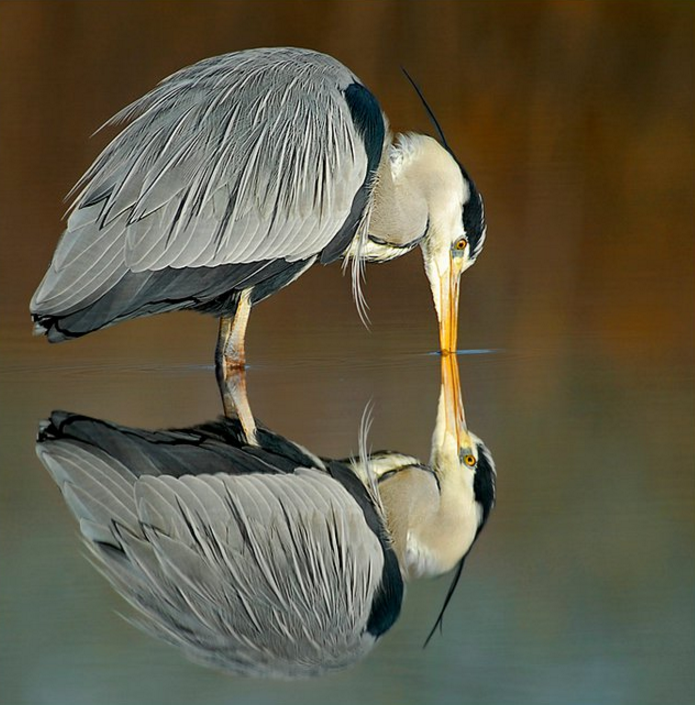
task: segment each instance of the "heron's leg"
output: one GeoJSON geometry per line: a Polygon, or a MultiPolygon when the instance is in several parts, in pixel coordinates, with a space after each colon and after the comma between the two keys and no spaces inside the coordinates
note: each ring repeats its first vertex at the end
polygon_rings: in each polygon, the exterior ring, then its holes
{"type": "Polygon", "coordinates": [[[241,293],[234,317],[225,316],[220,319],[219,331],[215,357],[218,370],[222,368],[226,369],[241,368],[245,367],[245,334],[251,309],[250,296],[250,291],[246,290],[241,293]]]}
{"type": "Polygon", "coordinates": [[[256,436],[256,424],[247,397],[245,371],[243,367],[217,368],[218,385],[220,390],[225,417],[238,418],[242,426],[247,442],[251,445],[257,445],[256,436]]]}

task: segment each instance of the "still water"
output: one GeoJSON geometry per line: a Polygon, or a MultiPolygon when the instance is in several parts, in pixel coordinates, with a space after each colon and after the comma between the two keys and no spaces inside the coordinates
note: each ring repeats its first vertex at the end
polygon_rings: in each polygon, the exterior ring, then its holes
{"type": "MultiPolygon", "coordinates": [[[[678,368],[642,370],[638,378],[593,354],[579,336],[562,350],[476,345],[481,336],[462,329],[460,339],[475,344],[458,356],[468,425],[490,447],[498,467],[498,505],[468,561],[442,630],[424,651],[421,647],[445,596],[448,578],[410,584],[399,621],[362,663],[340,674],[290,685],[233,678],[188,662],[181,654],[135,629],[118,615],[132,612],[85,560],[75,526],[53,482],[33,454],[37,424],[56,407],[148,429],[198,424],[222,413],[209,354],[215,334],[214,322],[190,313],[176,315],[127,324],[75,343],[50,347],[29,337],[25,321],[12,328],[3,376],[3,593],[3,688],[5,702],[87,703],[286,702],[424,702],[434,693],[439,702],[676,702],[692,697],[693,617],[693,510],[690,426],[692,401],[678,368]],[[116,341],[129,337],[127,352],[116,341]]],[[[259,306],[249,340],[248,392],[254,413],[270,427],[322,456],[342,457],[357,452],[359,421],[368,402],[375,408],[369,447],[402,451],[427,460],[439,389],[439,358],[432,351],[436,336],[435,323],[420,315],[416,326],[402,326],[397,309],[373,305],[373,332],[363,329],[355,314],[330,320],[312,314],[312,296],[328,269],[278,296],[294,296],[307,317],[283,336],[259,306]]]]}

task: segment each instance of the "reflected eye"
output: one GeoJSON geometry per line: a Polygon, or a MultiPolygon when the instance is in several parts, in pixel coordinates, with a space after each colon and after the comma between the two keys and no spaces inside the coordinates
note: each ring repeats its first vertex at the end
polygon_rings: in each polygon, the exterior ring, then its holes
{"type": "Polygon", "coordinates": [[[465,250],[468,244],[468,242],[466,238],[459,238],[454,244],[454,250],[461,252],[465,250]]]}
{"type": "Polygon", "coordinates": [[[474,467],[476,464],[476,460],[474,456],[470,454],[468,454],[464,456],[464,463],[469,467],[474,467]]]}

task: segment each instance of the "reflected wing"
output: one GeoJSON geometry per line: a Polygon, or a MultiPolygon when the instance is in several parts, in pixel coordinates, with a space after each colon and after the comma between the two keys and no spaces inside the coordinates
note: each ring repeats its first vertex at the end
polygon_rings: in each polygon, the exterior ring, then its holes
{"type": "Polygon", "coordinates": [[[229,475],[138,475],[114,456],[83,441],[44,437],[36,448],[40,458],[57,482],[103,572],[121,594],[142,612],[144,627],[185,650],[196,659],[237,672],[268,676],[306,676],[347,665],[362,656],[376,640],[366,629],[384,569],[384,550],[352,495],[327,473],[314,469],[297,469],[292,473],[229,475]]]}
{"type": "Polygon", "coordinates": [[[235,53],[202,61],[175,74],[113,119],[131,121],[84,175],[79,195],[50,269],[32,302],[32,311],[48,314],[74,310],[98,298],[129,274],[174,269],[248,264],[278,259],[296,263],[321,253],[338,235],[339,243],[331,245],[335,258],[346,248],[367,201],[363,186],[383,143],[383,119],[377,103],[351,72],[331,57],[300,49],[265,49],[235,53]],[[377,153],[368,158],[363,137],[366,110],[370,124],[381,124],[377,153]],[[348,102],[346,95],[355,85],[360,87],[359,97],[348,102]],[[355,125],[356,99],[359,106],[361,124],[355,125]]]}

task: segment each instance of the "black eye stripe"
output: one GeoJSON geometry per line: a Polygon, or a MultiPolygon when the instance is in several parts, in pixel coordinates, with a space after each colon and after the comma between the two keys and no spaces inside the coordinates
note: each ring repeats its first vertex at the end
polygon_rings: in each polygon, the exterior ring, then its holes
{"type": "Polygon", "coordinates": [[[462,210],[462,215],[463,225],[471,250],[470,254],[472,258],[476,257],[482,249],[485,235],[485,227],[484,208],[482,198],[471,180],[470,185],[471,191],[469,200],[464,206],[462,210]]]}
{"type": "Polygon", "coordinates": [[[496,475],[494,463],[491,455],[488,449],[482,443],[478,443],[478,461],[473,485],[475,498],[482,508],[482,517],[481,528],[487,519],[491,510],[495,503],[496,487],[496,475]]]}

